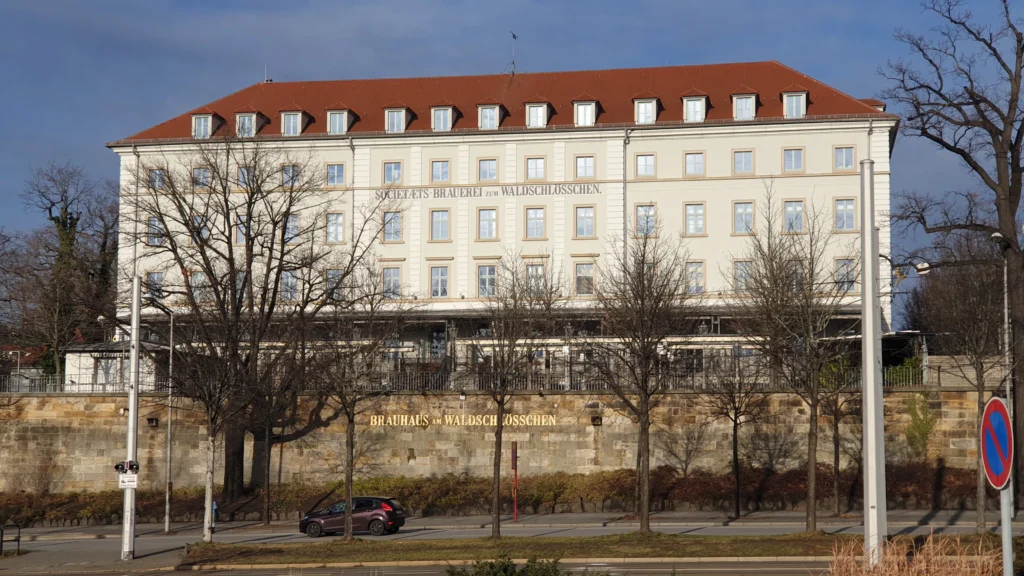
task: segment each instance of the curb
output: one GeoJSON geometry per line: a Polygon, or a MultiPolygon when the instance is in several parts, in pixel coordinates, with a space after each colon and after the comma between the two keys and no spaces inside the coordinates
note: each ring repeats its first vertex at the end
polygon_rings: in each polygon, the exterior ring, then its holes
{"type": "MultiPolygon", "coordinates": [[[[630,558],[561,558],[558,563],[575,565],[588,564],[620,565],[634,563],[669,564],[726,563],[757,563],[828,562],[832,560],[832,556],[766,556],[762,557],[717,557],[647,558],[642,557],[630,558]]],[[[203,564],[187,566],[178,566],[177,571],[206,571],[210,570],[227,571],[235,570],[345,568],[373,567],[377,568],[396,567],[433,567],[455,565],[473,565],[476,560],[450,560],[446,561],[406,561],[384,562],[316,563],[290,564],[203,564]]],[[[528,559],[513,559],[514,564],[526,564],[528,559]]]]}

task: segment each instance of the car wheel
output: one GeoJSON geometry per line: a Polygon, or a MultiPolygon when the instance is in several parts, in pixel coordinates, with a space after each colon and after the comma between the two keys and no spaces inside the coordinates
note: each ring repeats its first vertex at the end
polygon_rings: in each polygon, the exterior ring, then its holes
{"type": "Polygon", "coordinates": [[[369,531],[371,535],[376,536],[381,536],[385,534],[386,529],[384,523],[380,520],[373,520],[369,525],[369,531]]]}
{"type": "Polygon", "coordinates": [[[310,522],[307,526],[305,532],[308,537],[313,538],[317,538],[321,536],[323,532],[322,526],[316,522],[310,522]]]}

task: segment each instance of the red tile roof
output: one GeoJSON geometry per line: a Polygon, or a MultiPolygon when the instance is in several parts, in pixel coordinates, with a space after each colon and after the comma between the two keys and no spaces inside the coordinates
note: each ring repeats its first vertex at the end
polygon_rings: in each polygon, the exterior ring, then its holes
{"type": "Polygon", "coordinates": [[[111,145],[146,141],[181,140],[191,138],[191,115],[199,110],[216,112],[227,121],[215,135],[234,134],[235,110],[256,109],[270,120],[260,130],[260,134],[280,138],[280,110],[303,110],[312,117],[302,136],[319,136],[327,134],[326,110],[343,101],[358,119],[348,130],[353,133],[382,133],[385,126],[385,107],[407,107],[414,112],[405,131],[430,130],[429,106],[448,101],[466,113],[457,119],[452,130],[477,130],[477,104],[500,103],[508,112],[501,124],[502,129],[522,129],[526,124],[525,103],[550,102],[549,126],[555,129],[573,127],[572,99],[582,92],[601,102],[603,111],[596,125],[628,125],[634,122],[633,100],[639,95],[659,98],[663,108],[656,124],[682,123],[683,115],[682,95],[702,92],[709,98],[706,123],[732,122],[731,96],[743,91],[760,95],[756,121],[784,118],[781,92],[795,84],[808,90],[807,118],[892,117],[856,99],[780,63],[766,62],[603,70],[444,77],[258,83],[138,133],[111,145]]]}

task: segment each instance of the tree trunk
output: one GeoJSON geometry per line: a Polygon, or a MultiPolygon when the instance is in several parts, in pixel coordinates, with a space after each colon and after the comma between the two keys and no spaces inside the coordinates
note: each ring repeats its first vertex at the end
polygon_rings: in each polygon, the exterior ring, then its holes
{"type": "MultiPolygon", "coordinates": [[[[269,422],[265,424],[264,433],[265,460],[262,467],[263,477],[263,491],[264,495],[263,502],[263,525],[270,525],[271,497],[271,465],[270,461],[271,449],[271,431],[272,427],[269,422]]],[[[253,477],[255,482],[255,474],[253,477]]]]}
{"type": "Polygon", "coordinates": [[[834,508],[836,516],[841,515],[840,494],[840,425],[839,414],[841,409],[838,405],[836,411],[832,418],[833,452],[833,488],[834,508]]]}
{"type": "Polygon", "coordinates": [[[740,519],[740,474],[738,456],[738,432],[739,424],[737,419],[733,419],[732,424],[732,460],[734,519],[740,519]]]}
{"type": "Polygon", "coordinates": [[[224,464],[223,495],[224,503],[231,503],[242,499],[244,495],[244,450],[245,428],[235,425],[224,426],[224,464]]]}
{"type": "Polygon", "coordinates": [[[492,508],[491,512],[492,516],[492,538],[500,538],[501,504],[501,473],[502,451],[502,441],[504,422],[505,400],[504,398],[499,402],[497,402],[497,418],[494,435],[495,442],[494,446],[492,500],[492,508]]]}
{"type": "Polygon", "coordinates": [[[263,486],[266,481],[264,470],[269,465],[270,453],[270,446],[267,442],[267,429],[262,425],[252,429],[253,441],[252,456],[250,464],[250,484],[252,488],[258,488],[263,486]]]}
{"type": "Polygon", "coordinates": [[[354,413],[348,413],[346,417],[346,444],[345,467],[345,492],[346,506],[344,530],[344,540],[349,541],[353,540],[353,526],[352,521],[353,499],[354,460],[355,428],[356,426],[354,413]]]}
{"type": "MultiPolygon", "coordinates": [[[[1013,403],[1014,408],[1015,432],[1014,437],[1015,445],[1014,456],[1016,468],[1015,480],[1018,497],[1013,500],[1018,507],[1024,499],[1024,484],[1021,480],[1024,476],[1024,454],[1020,451],[1024,450],[1024,418],[1015,415],[1024,415],[1024,394],[1016,392],[1016,386],[1024,381],[1024,308],[1024,252],[1008,250],[1003,253],[1007,261],[1008,285],[1011,326],[1012,358],[1013,365],[1012,374],[1013,382],[1012,389],[1014,398],[1007,400],[1013,403]]],[[[1011,233],[1015,238],[1015,225],[1009,228],[1011,233]]],[[[1005,232],[1006,237],[1012,237],[1005,232]]]]}
{"type": "Polygon", "coordinates": [[[818,427],[818,405],[816,401],[809,403],[809,417],[807,467],[807,490],[806,513],[806,532],[815,532],[817,528],[816,523],[816,501],[817,497],[816,474],[818,427]]]}
{"type": "Polygon", "coordinates": [[[639,492],[640,496],[640,533],[650,533],[650,448],[649,443],[650,411],[648,402],[643,402],[641,409],[641,414],[639,418],[638,450],[640,454],[640,472],[638,476],[640,488],[639,492]]]}
{"type": "Polygon", "coordinates": [[[978,446],[977,447],[977,477],[976,500],[976,529],[979,534],[984,534],[986,530],[986,515],[987,480],[984,470],[984,465],[982,451],[983,438],[981,429],[984,412],[985,380],[983,364],[979,360],[974,367],[977,392],[977,410],[976,425],[978,446]]]}
{"type": "Polygon", "coordinates": [[[202,538],[204,542],[212,542],[213,534],[213,502],[214,480],[215,452],[215,438],[211,433],[208,437],[205,480],[204,511],[203,534],[202,538]]]}

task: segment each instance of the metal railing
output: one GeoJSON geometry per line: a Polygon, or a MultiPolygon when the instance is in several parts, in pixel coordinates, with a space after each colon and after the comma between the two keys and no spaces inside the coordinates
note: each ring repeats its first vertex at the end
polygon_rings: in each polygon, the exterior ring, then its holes
{"type": "MultiPolygon", "coordinates": [[[[25,375],[14,374],[5,376],[0,375],[0,393],[14,394],[85,394],[108,395],[127,394],[128,378],[121,376],[109,377],[105,376],[64,374],[59,376],[55,375],[25,375]]],[[[167,382],[163,379],[158,379],[154,374],[141,374],[140,379],[140,392],[146,393],[157,392],[166,392],[167,382]]]]}
{"type": "Polygon", "coordinates": [[[4,547],[5,543],[16,543],[16,556],[20,555],[21,527],[18,525],[13,523],[0,526],[0,557],[4,556],[4,547]],[[14,538],[8,538],[8,535],[12,530],[16,530],[14,538]]]}

